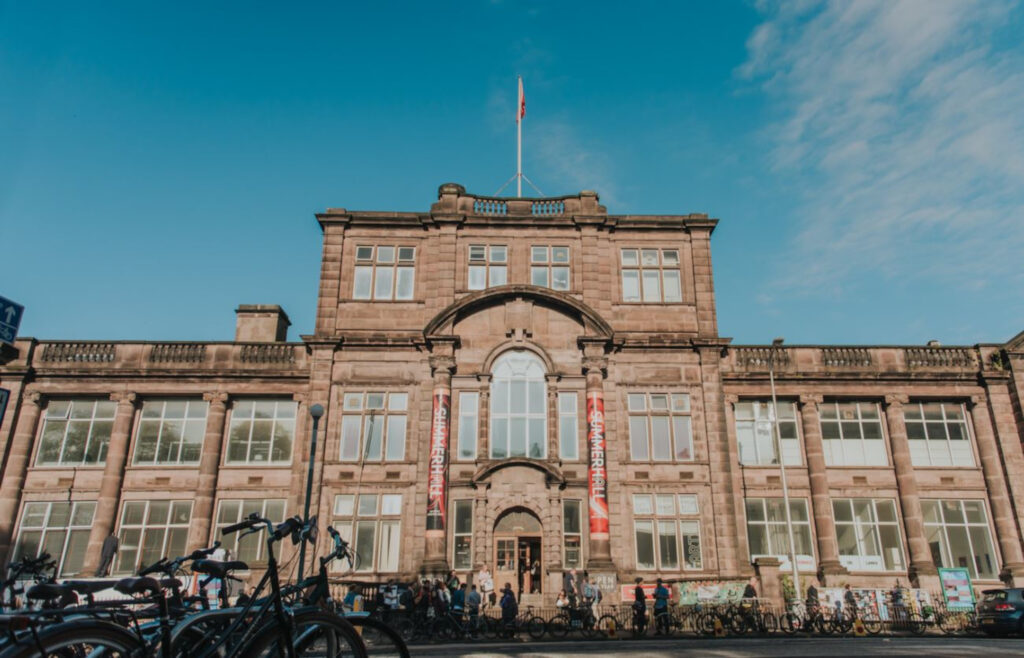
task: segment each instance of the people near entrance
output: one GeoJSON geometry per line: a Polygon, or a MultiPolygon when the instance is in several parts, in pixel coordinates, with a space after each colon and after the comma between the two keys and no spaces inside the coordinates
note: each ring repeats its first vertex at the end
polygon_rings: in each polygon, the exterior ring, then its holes
{"type": "Polygon", "coordinates": [[[642,585],[644,578],[638,576],[635,580],[636,585],[634,591],[634,601],[632,605],[634,627],[639,634],[643,634],[646,628],[647,619],[646,612],[646,594],[642,585]]]}
{"type": "Polygon", "coordinates": [[[808,612],[812,612],[818,610],[820,603],[818,590],[813,579],[809,583],[806,594],[806,599],[805,604],[808,612]]]}
{"type": "Polygon", "coordinates": [[[563,589],[567,596],[570,607],[576,608],[578,597],[577,598],[576,580],[576,569],[573,568],[563,574],[563,589]]]}
{"type": "Polygon", "coordinates": [[[890,593],[891,602],[894,609],[901,611],[904,607],[903,592],[903,588],[900,581],[898,579],[890,593]]]}
{"type": "Polygon", "coordinates": [[[583,580],[583,591],[582,593],[585,607],[591,608],[595,605],[600,602],[602,596],[601,592],[596,583],[591,581],[588,575],[584,575],[583,580]]]}
{"type": "Polygon", "coordinates": [[[857,603],[856,598],[849,584],[846,584],[844,589],[843,600],[843,604],[847,615],[855,615],[857,608],[857,603]]]}
{"type": "Polygon", "coordinates": [[[362,598],[358,591],[357,587],[353,585],[349,587],[348,591],[344,597],[342,603],[342,607],[345,612],[350,612],[354,611],[358,603],[360,603],[362,598]]]}
{"type": "Polygon", "coordinates": [[[397,584],[394,579],[389,579],[386,584],[381,587],[381,596],[384,607],[388,610],[397,610],[399,606],[399,593],[397,584]]]}
{"type": "Polygon", "coordinates": [[[474,618],[479,614],[482,602],[482,597],[477,588],[477,584],[472,584],[468,592],[465,597],[466,609],[470,617],[474,618]]]}
{"type": "Polygon", "coordinates": [[[748,600],[753,599],[757,599],[756,577],[751,577],[745,586],[742,598],[748,600]]]}
{"type": "Polygon", "coordinates": [[[536,593],[540,592],[541,572],[541,566],[539,560],[534,560],[534,561],[530,569],[530,593],[536,593]]]}
{"type": "Polygon", "coordinates": [[[464,611],[466,602],[466,584],[462,582],[455,591],[451,593],[451,610],[455,615],[456,617],[460,617],[464,611]]]}
{"type": "Polygon", "coordinates": [[[575,576],[575,590],[578,597],[582,600],[584,594],[583,587],[583,582],[584,578],[589,576],[588,572],[584,571],[580,573],[576,573],[574,570],[575,576]]]}
{"type": "Polygon", "coordinates": [[[491,575],[487,564],[483,564],[477,575],[477,579],[480,589],[484,607],[495,605],[494,581],[491,575]]]}
{"type": "Polygon", "coordinates": [[[454,595],[455,591],[459,588],[460,584],[460,580],[458,576],[454,570],[451,570],[448,575],[446,582],[446,586],[449,592],[449,595],[454,595]]]}
{"type": "Polygon", "coordinates": [[[666,634],[670,631],[668,626],[669,620],[667,613],[668,609],[670,593],[668,589],[664,584],[662,578],[656,579],[656,587],[653,594],[654,602],[654,611],[656,626],[655,630],[657,635],[666,634]]]}
{"type": "Polygon", "coordinates": [[[432,590],[434,595],[432,599],[436,617],[442,617],[451,607],[451,595],[448,589],[440,579],[436,579],[432,590]]]}
{"type": "Polygon", "coordinates": [[[570,606],[569,599],[564,588],[559,593],[557,598],[555,604],[557,608],[562,609],[570,606]]]}
{"type": "Polygon", "coordinates": [[[499,603],[502,613],[502,620],[505,625],[513,625],[518,614],[518,606],[515,595],[512,589],[511,583],[506,583],[502,591],[502,596],[499,603]]]}

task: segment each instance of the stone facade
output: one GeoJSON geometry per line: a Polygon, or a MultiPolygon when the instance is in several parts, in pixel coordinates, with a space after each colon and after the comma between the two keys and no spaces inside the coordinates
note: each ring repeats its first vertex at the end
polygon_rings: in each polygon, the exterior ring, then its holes
{"type": "MultiPolygon", "coordinates": [[[[1024,584],[1022,549],[1024,333],[1004,345],[941,347],[735,346],[718,334],[710,249],[715,220],[704,215],[662,216],[609,215],[593,192],[552,199],[496,199],[473,196],[447,183],[428,213],[329,211],[316,215],[325,236],[315,331],[297,343],[285,342],[288,318],[278,306],[240,306],[235,343],[74,342],[20,339],[0,357],[0,385],[12,393],[0,430],[4,462],[0,496],[0,554],[8,560],[19,537],[33,536],[25,505],[41,502],[95,502],[80,572],[93,573],[104,538],[113,531],[129,551],[127,502],[188,500],[187,548],[211,544],[221,513],[237,501],[281,500],[286,514],[301,514],[310,446],[310,405],[326,407],[317,443],[312,504],[319,517],[345,527],[362,547],[365,580],[404,579],[457,566],[464,578],[488,563],[500,579],[516,579],[518,568],[497,569],[499,560],[539,561],[541,593],[551,598],[573,559],[609,584],[657,574],[676,580],[739,580],[754,575],[748,511],[780,497],[780,467],[757,443],[767,417],[748,422],[743,415],[771,398],[770,372],[795,437],[781,450],[795,461],[785,469],[790,497],[804,506],[811,553],[800,569],[827,582],[888,587],[898,578],[936,590],[938,566],[965,566],[958,542],[967,535],[977,582],[1024,584]],[[162,400],[202,400],[205,417],[194,457],[139,463],[142,418],[162,400]],[[65,428],[51,411],[67,400],[108,401],[109,418],[89,425],[110,432],[104,459],[39,457],[45,423],[65,428]],[[254,462],[256,438],[248,440],[249,457],[230,456],[248,425],[239,422],[243,401],[284,401],[276,421],[292,428],[290,453],[254,462]],[[873,548],[837,528],[835,513],[850,501],[874,501],[873,518],[857,532],[892,533],[873,548]],[[978,501],[962,531],[947,523],[938,540],[933,502],[978,501]],[[947,443],[916,438],[927,422],[914,417],[942,409],[947,443]],[[838,445],[830,427],[865,427],[862,442],[838,445]],[[607,464],[607,533],[600,518],[601,481],[590,465],[607,464]],[[837,451],[866,442],[876,456],[862,463],[837,451]],[[361,517],[359,497],[389,496],[361,517]],[[926,464],[930,448],[953,458],[926,464]],[[834,424],[823,420],[823,408],[840,410],[834,424]],[[510,511],[532,520],[511,528],[510,511]],[[428,522],[428,496],[441,510],[428,522]],[[607,448],[591,450],[596,431],[607,448]],[[541,375],[517,374],[527,364],[541,375]],[[954,443],[962,426],[967,444],[954,443]]],[[[774,572],[787,556],[776,527],[760,568],[774,572]]],[[[79,550],[54,533],[48,546],[79,550]]]]}

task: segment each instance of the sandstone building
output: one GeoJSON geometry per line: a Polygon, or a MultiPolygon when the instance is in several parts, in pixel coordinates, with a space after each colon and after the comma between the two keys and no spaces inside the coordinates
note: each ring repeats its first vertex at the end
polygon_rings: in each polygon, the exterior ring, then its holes
{"type": "MultiPolygon", "coordinates": [[[[213,542],[218,530],[255,510],[276,518],[302,512],[313,403],[325,406],[315,458],[313,508],[354,542],[361,557],[359,579],[383,580],[454,568],[465,577],[487,562],[498,580],[551,598],[565,568],[588,568],[607,587],[642,575],[684,580],[736,580],[760,571],[777,582],[778,561],[787,569],[789,551],[772,423],[768,371],[773,362],[778,392],[781,458],[787,466],[798,567],[834,583],[889,587],[898,578],[937,590],[936,567],[965,566],[977,584],[1024,583],[1020,527],[1024,512],[1023,333],[1002,346],[733,346],[717,327],[710,244],[717,221],[704,215],[659,216],[610,215],[593,192],[547,199],[498,199],[470,195],[457,184],[444,184],[428,213],[329,211],[316,215],[324,235],[316,329],[298,342],[286,342],[289,319],[277,306],[240,306],[234,342],[96,342],[20,339],[0,357],[0,386],[12,392],[1,427],[0,557],[45,549],[60,559],[62,575],[94,573],[103,541],[111,532],[120,540],[114,573],[213,542]]],[[[255,538],[231,550],[258,571],[264,549],[255,538]]]]}

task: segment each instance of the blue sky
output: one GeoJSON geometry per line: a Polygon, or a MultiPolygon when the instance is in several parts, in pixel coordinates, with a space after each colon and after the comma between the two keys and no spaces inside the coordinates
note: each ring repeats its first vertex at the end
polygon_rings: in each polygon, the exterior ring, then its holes
{"type": "Polygon", "coordinates": [[[789,343],[967,343],[1004,341],[1024,328],[1024,16],[1020,3],[927,0],[915,2],[669,3],[470,2],[452,3],[223,3],[30,3],[0,2],[0,293],[28,306],[20,333],[41,338],[231,340],[238,303],[280,303],[294,320],[290,338],[312,331],[321,249],[313,213],[326,208],[426,210],[441,182],[458,181],[477,193],[491,194],[514,172],[515,75],[523,74],[529,108],[524,130],[524,170],[546,195],[596,188],[612,213],[707,213],[722,219],[712,241],[721,334],[747,344],[783,335],[789,343]]]}

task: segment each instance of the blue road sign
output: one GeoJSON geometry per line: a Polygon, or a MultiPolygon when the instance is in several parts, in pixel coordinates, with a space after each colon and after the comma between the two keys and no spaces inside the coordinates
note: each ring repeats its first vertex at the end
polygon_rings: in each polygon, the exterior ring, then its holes
{"type": "Polygon", "coordinates": [[[4,342],[13,344],[19,328],[23,313],[25,307],[3,297],[0,297],[0,342],[4,342]]]}
{"type": "Polygon", "coordinates": [[[4,388],[0,388],[0,425],[2,425],[9,399],[10,395],[10,391],[4,388]]]}

